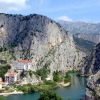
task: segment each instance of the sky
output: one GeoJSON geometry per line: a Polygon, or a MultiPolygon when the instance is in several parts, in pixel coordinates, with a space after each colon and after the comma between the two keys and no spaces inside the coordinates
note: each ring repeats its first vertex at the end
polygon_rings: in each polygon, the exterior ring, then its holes
{"type": "Polygon", "coordinates": [[[100,0],[0,0],[0,13],[18,14],[27,15],[32,14],[36,13],[34,14],[39,14],[47,16],[52,19],[54,20],[58,20],[73,21],[82,21],[95,23],[99,23],[100,21],[100,0]]]}

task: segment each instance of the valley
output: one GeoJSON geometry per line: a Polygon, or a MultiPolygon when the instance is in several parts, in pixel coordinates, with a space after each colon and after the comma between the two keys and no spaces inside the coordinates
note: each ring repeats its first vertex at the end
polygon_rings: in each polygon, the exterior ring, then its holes
{"type": "MultiPolygon", "coordinates": [[[[72,31],[65,29],[67,28],[63,28],[60,24],[46,16],[41,15],[37,14],[31,14],[26,16],[22,15],[5,14],[1,13],[0,16],[0,70],[1,68],[0,77],[0,93],[17,93],[21,92],[21,94],[26,94],[28,95],[16,96],[9,96],[8,95],[7,100],[13,100],[14,97],[17,100],[24,98],[27,96],[27,98],[31,98],[32,95],[34,95],[33,98],[38,98],[41,91],[53,90],[59,94],[59,96],[61,91],[62,91],[61,95],[63,99],[64,100],[70,98],[71,98],[71,100],[79,99],[85,97],[89,99],[87,100],[99,100],[100,96],[99,92],[97,91],[100,91],[99,80],[100,61],[99,60],[100,48],[100,44],[96,44],[100,41],[99,40],[95,42],[92,38],[91,40],[86,36],[89,39],[85,39],[75,34],[71,34],[72,31]],[[93,78],[95,83],[91,82],[92,76],[93,78]],[[86,77],[83,77],[85,76],[89,77],[86,83],[86,77]],[[70,95],[72,91],[76,92],[74,95],[74,93],[70,95]],[[88,84],[92,84],[92,87],[88,87],[91,86],[88,84]],[[94,87],[96,87],[96,91],[94,92],[95,89],[94,87]],[[75,95],[77,97],[74,99],[75,95]],[[85,92],[85,88],[86,90],[86,95],[85,92]],[[94,95],[95,96],[91,95],[94,93],[94,95]]],[[[99,33],[99,30],[95,31],[99,33]]],[[[91,30],[87,30],[87,32],[90,31],[91,30]]]]}

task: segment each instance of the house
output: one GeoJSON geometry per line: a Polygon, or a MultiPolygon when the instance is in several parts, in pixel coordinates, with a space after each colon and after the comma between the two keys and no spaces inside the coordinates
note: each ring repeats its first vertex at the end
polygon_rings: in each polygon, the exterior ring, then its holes
{"type": "Polygon", "coordinates": [[[18,73],[16,72],[7,72],[5,75],[5,82],[9,84],[14,83],[17,81],[18,77],[18,73]]]}
{"type": "Polygon", "coordinates": [[[0,91],[2,89],[4,82],[0,82],[0,91]]]}
{"type": "Polygon", "coordinates": [[[14,66],[12,67],[16,70],[31,70],[32,68],[32,63],[28,60],[17,60],[19,61],[15,61],[12,66],[14,66]]]}

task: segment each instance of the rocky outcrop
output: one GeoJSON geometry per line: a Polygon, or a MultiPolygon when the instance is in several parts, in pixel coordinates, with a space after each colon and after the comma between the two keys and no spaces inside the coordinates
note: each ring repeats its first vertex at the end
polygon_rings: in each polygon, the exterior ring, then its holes
{"type": "Polygon", "coordinates": [[[96,74],[100,69],[100,43],[99,43],[92,52],[89,57],[86,57],[84,61],[83,65],[81,65],[81,70],[80,70],[82,74],[91,74],[89,75],[94,74],[96,74]]]}
{"type": "Polygon", "coordinates": [[[100,42],[95,48],[91,54],[90,55],[90,56],[85,58],[84,61],[85,63],[82,65],[81,70],[80,70],[83,75],[92,75],[90,76],[89,77],[87,81],[86,96],[86,100],[100,100],[100,42]]]}
{"type": "Polygon", "coordinates": [[[100,42],[100,30],[99,26],[100,28],[100,23],[92,23],[78,22],[74,22],[62,21],[63,20],[59,21],[59,22],[64,29],[70,32],[79,38],[80,38],[94,42],[97,44],[100,42]]]}
{"type": "Polygon", "coordinates": [[[53,70],[60,70],[65,71],[69,69],[77,69],[77,68],[82,61],[82,60],[85,55],[84,53],[76,49],[74,44],[72,35],[65,31],[59,24],[54,21],[50,19],[45,16],[34,14],[28,15],[28,16],[5,14],[0,14],[0,46],[2,47],[6,47],[10,50],[17,60],[20,59],[28,59],[32,61],[33,68],[36,69],[44,67],[48,67],[53,70]]]}
{"type": "Polygon", "coordinates": [[[100,100],[100,71],[98,71],[97,74],[93,75],[92,75],[88,78],[86,92],[86,99],[89,100],[100,100]]]}

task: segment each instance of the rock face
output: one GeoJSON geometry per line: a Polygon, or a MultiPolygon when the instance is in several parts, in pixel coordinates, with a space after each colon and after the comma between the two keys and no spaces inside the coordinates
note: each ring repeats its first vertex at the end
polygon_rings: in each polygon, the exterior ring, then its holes
{"type": "Polygon", "coordinates": [[[59,22],[65,30],[69,31],[70,32],[79,38],[80,38],[91,41],[96,43],[96,44],[100,42],[100,23],[95,24],[97,23],[92,23],[78,22],[71,22],[63,21],[59,21],[59,22]]]}
{"type": "Polygon", "coordinates": [[[85,55],[80,51],[76,49],[74,44],[72,35],[66,32],[59,24],[54,21],[50,19],[45,16],[34,14],[33,14],[26,16],[18,15],[0,14],[0,46],[2,47],[6,47],[10,50],[17,60],[20,59],[28,59],[32,61],[33,68],[35,69],[45,67],[49,67],[53,70],[60,70],[64,71],[70,69],[77,69],[77,65],[78,67],[82,60],[82,59],[85,55]]]}
{"type": "Polygon", "coordinates": [[[86,100],[100,100],[100,42],[95,48],[92,53],[91,53],[89,57],[86,57],[85,61],[84,59],[85,62],[82,66],[81,72],[82,74],[86,74],[91,75],[88,79],[87,81],[86,96],[86,100]]]}
{"type": "Polygon", "coordinates": [[[82,68],[81,71],[82,74],[93,74],[97,73],[100,69],[100,42],[95,48],[91,54],[90,55],[90,56],[85,59],[85,61],[82,66],[85,66],[80,68],[82,68]]]}
{"type": "Polygon", "coordinates": [[[98,71],[97,74],[93,75],[92,75],[88,78],[86,92],[86,99],[89,100],[100,100],[100,71],[98,71]]]}

